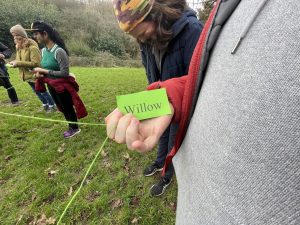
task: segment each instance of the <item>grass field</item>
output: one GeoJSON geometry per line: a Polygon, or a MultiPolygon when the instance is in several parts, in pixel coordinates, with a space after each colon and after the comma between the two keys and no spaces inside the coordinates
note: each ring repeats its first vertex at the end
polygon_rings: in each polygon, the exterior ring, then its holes
{"type": "MultiPolygon", "coordinates": [[[[62,133],[67,129],[67,125],[0,115],[0,225],[23,224],[49,224],[57,221],[64,208],[78,187],[88,167],[106,136],[104,127],[81,126],[82,132],[71,140],[62,139],[62,133]]],[[[63,221],[66,224],[164,224],[169,225],[174,224],[177,192],[176,182],[172,183],[163,197],[159,198],[150,197],[149,188],[159,179],[159,175],[146,179],[142,174],[144,167],[153,161],[156,155],[155,151],[146,155],[141,154],[127,150],[125,146],[108,142],[88,177],[87,181],[78,197],[68,211],[63,221]]],[[[114,68],[110,69],[94,68],[72,68],[71,71],[76,74],[77,80],[81,86],[80,94],[87,107],[89,115],[80,122],[102,123],[106,115],[116,107],[115,95],[142,91],[145,87],[146,81],[143,69],[114,68]]],[[[4,88],[0,87],[0,111],[19,114],[56,119],[63,119],[62,113],[48,114],[38,111],[42,105],[26,83],[21,83],[16,70],[10,70],[12,83],[16,86],[17,92],[22,104],[16,108],[7,103],[8,97],[4,88]]]]}

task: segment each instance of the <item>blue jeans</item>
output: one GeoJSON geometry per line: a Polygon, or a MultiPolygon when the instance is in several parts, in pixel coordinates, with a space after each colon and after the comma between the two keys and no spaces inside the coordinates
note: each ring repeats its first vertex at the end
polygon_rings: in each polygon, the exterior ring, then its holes
{"type": "Polygon", "coordinates": [[[47,91],[43,92],[39,92],[35,90],[35,83],[31,82],[28,82],[28,83],[32,89],[33,91],[38,97],[44,106],[45,105],[54,106],[54,102],[52,98],[48,92],[47,91]]]}
{"type": "MultiPolygon", "coordinates": [[[[168,154],[172,149],[175,143],[175,139],[178,129],[179,125],[177,124],[171,124],[166,130],[161,137],[159,143],[158,147],[158,151],[157,158],[155,162],[161,167],[164,165],[166,158],[168,154]]],[[[174,173],[174,169],[173,164],[170,164],[166,171],[164,178],[170,180],[172,177],[174,173]]]]}

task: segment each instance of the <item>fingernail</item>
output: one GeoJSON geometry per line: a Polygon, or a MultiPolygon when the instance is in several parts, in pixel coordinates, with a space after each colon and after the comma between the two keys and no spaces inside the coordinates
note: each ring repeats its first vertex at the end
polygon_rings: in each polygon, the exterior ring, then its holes
{"type": "Polygon", "coordinates": [[[134,117],[131,121],[131,124],[135,126],[136,125],[138,125],[139,121],[136,119],[134,117]]]}

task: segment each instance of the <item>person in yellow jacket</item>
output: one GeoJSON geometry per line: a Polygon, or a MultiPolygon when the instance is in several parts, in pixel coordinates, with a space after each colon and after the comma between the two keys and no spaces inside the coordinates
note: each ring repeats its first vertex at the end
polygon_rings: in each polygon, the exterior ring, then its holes
{"type": "Polygon", "coordinates": [[[28,82],[28,83],[34,92],[43,104],[43,109],[48,112],[55,112],[55,106],[54,102],[52,98],[48,92],[39,92],[35,90],[35,79],[34,75],[31,70],[36,67],[40,67],[41,57],[41,53],[38,44],[33,40],[28,37],[26,32],[24,28],[20,25],[15,25],[10,29],[10,33],[11,33],[14,39],[16,46],[16,59],[9,63],[14,67],[18,67],[20,75],[22,80],[28,82]]]}

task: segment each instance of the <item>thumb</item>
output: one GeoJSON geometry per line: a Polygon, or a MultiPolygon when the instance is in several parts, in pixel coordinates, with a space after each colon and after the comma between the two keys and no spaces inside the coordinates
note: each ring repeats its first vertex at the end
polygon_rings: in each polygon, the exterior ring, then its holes
{"type": "Polygon", "coordinates": [[[147,90],[153,90],[161,88],[160,87],[160,82],[155,82],[151,84],[147,87],[147,90]]]}
{"type": "Polygon", "coordinates": [[[159,139],[160,138],[154,135],[152,135],[150,136],[143,141],[136,141],[132,143],[133,150],[134,149],[135,149],[139,152],[143,152],[141,153],[147,152],[153,149],[157,143],[159,139]]]}

